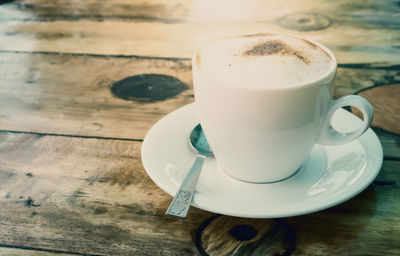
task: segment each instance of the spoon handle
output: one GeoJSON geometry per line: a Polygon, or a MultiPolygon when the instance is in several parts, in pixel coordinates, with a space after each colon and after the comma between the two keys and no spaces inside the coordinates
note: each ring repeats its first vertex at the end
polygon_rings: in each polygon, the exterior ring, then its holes
{"type": "Polygon", "coordinates": [[[181,218],[185,218],[186,217],[194,195],[200,174],[201,170],[204,160],[203,156],[199,155],[196,159],[192,166],[190,170],[184,179],[173,200],[169,206],[166,212],[167,215],[173,216],[181,218]]]}

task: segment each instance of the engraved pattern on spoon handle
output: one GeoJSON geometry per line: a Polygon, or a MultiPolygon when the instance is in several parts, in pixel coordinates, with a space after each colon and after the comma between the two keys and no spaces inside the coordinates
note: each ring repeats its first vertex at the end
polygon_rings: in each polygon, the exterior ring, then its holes
{"type": "Polygon", "coordinates": [[[187,215],[192,199],[195,192],[191,192],[180,190],[178,190],[178,191],[170,205],[166,212],[167,215],[183,218],[185,218],[187,215]]]}
{"type": "Polygon", "coordinates": [[[177,217],[184,218],[186,217],[193,198],[194,193],[196,189],[196,185],[197,185],[201,170],[204,160],[203,156],[199,155],[196,159],[177,192],[173,200],[167,209],[166,214],[177,217]]]}

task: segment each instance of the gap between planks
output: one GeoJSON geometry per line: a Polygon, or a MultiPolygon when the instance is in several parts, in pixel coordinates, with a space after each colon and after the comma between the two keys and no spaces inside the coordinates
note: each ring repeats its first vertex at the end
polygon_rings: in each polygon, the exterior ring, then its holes
{"type": "Polygon", "coordinates": [[[191,58],[177,57],[161,57],[153,56],[131,55],[121,55],[105,54],[83,53],[62,52],[40,51],[32,51],[4,50],[0,50],[0,53],[26,54],[50,55],[69,56],[95,57],[104,58],[117,58],[138,59],[158,60],[175,61],[180,61],[191,60],[191,58]]]}
{"type": "MultiPolygon", "coordinates": [[[[18,249],[26,251],[33,251],[36,253],[41,253],[39,252],[46,253],[42,256],[48,255],[52,255],[54,254],[61,255],[73,255],[92,256],[103,256],[100,254],[88,254],[76,252],[66,251],[61,250],[49,249],[33,247],[26,246],[12,245],[0,243],[0,248],[9,248],[18,249]],[[52,253],[50,254],[46,254],[48,253],[52,253]]],[[[43,254],[38,254],[41,255],[43,254]]],[[[1,254],[1,250],[0,252],[1,254]]]]}
{"type": "MultiPolygon", "coordinates": [[[[134,55],[108,54],[81,53],[65,52],[40,51],[31,51],[9,50],[1,50],[0,48],[0,53],[22,54],[43,55],[69,56],[73,56],[107,58],[115,58],[138,59],[155,60],[178,61],[191,61],[193,58],[181,57],[162,57],[156,56],[134,55]]],[[[368,69],[391,70],[400,70],[400,63],[371,62],[373,63],[337,63],[338,68],[353,69],[368,69]]],[[[375,87],[374,85],[370,88],[375,87]]]]}
{"type": "Polygon", "coordinates": [[[113,140],[126,141],[143,142],[143,139],[138,139],[122,138],[110,137],[94,136],[76,135],[64,134],[46,133],[34,132],[22,131],[4,130],[0,130],[0,133],[5,133],[24,134],[29,134],[41,136],[51,136],[64,137],[79,138],[92,139],[96,139],[113,140]]]}

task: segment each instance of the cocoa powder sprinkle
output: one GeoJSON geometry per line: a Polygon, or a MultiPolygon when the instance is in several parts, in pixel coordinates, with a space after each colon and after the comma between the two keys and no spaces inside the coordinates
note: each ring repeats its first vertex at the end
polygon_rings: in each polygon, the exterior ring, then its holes
{"type": "Polygon", "coordinates": [[[291,55],[296,57],[304,63],[308,65],[309,63],[310,65],[310,59],[302,52],[298,50],[294,49],[282,41],[278,40],[270,40],[268,41],[260,41],[244,50],[242,54],[244,56],[258,56],[281,55],[291,55]]]}

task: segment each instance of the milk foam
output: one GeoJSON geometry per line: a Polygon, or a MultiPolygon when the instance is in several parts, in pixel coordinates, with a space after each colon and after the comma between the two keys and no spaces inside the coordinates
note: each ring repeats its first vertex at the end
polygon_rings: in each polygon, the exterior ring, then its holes
{"type": "Polygon", "coordinates": [[[258,88],[269,88],[292,87],[309,82],[313,81],[327,74],[331,69],[334,62],[331,58],[324,50],[309,42],[301,39],[288,36],[278,35],[255,35],[249,36],[227,38],[215,41],[202,48],[197,56],[197,64],[204,72],[228,82],[231,86],[258,88]]]}

